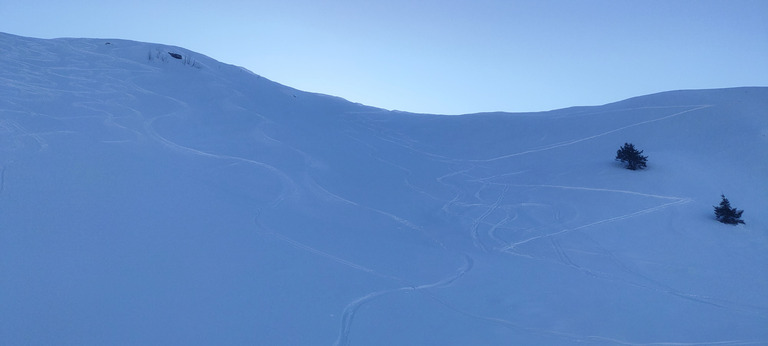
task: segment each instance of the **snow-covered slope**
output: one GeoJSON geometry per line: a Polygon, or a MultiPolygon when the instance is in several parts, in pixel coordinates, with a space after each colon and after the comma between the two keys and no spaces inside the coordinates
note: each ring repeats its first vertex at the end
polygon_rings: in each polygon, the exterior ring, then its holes
{"type": "Polygon", "coordinates": [[[768,333],[768,87],[667,92],[596,107],[579,107],[534,114],[501,113],[448,116],[391,112],[279,85],[249,72],[178,47],[118,40],[74,39],[43,40],[0,34],[0,344],[67,344],[450,345],[627,344],[766,344],[768,333]],[[632,142],[649,156],[647,170],[625,170],[612,159],[623,142],[632,142]],[[713,208],[723,192],[744,214],[745,225],[729,226],[714,221],[713,208]]]}

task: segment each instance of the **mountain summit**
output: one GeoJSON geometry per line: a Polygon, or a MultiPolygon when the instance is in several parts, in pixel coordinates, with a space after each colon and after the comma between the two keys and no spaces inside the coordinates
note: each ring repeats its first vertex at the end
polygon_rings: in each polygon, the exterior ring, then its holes
{"type": "Polygon", "coordinates": [[[472,345],[614,344],[653,345],[768,344],[768,183],[768,87],[664,92],[605,105],[532,113],[488,113],[453,116],[392,112],[283,86],[248,71],[179,47],[122,40],[90,39],[36,39],[0,33],[0,337],[0,345],[41,344],[472,345]],[[711,209],[723,193],[746,212],[746,224],[734,226],[717,222],[711,209]],[[649,157],[647,169],[630,171],[613,159],[621,143],[635,143],[649,157]]]}

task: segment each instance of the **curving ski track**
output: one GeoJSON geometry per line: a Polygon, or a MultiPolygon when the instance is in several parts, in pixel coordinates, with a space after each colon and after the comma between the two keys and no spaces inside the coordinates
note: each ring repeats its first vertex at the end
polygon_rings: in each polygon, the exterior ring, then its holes
{"type": "Polygon", "coordinates": [[[333,345],[350,345],[350,340],[349,336],[351,332],[351,327],[357,312],[362,305],[385,295],[401,292],[421,291],[434,288],[442,288],[449,287],[471,270],[474,265],[474,261],[469,255],[465,255],[465,265],[457,270],[455,274],[435,282],[416,286],[411,285],[385,290],[373,292],[358,298],[349,303],[343,310],[338,338],[333,345]]]}

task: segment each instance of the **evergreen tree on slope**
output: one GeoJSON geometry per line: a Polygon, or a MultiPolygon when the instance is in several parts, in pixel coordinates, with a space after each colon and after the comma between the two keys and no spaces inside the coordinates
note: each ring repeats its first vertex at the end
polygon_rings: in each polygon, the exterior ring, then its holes
{"type": "Polygon", "coordinates": [[[732,208],[729,201],[725,196],[721,194],[722,199],[719,206],[714,207],[715,211],[716,218],[719,222],[736,225],[737,224],[744,224],[744,221],[740,219],[743,212],[743,210],[737,210],[736,208],[732,208]]]}
{"type": "Polygon", "coordinates": [[[625,143],[618,151],[615,159],[622,162],[627,164],[627,169],[634,170],[640,169],[646,167],[647,156],[642,156],[643,150],[638,151],[633,144],[629,143],[625,143]]]}

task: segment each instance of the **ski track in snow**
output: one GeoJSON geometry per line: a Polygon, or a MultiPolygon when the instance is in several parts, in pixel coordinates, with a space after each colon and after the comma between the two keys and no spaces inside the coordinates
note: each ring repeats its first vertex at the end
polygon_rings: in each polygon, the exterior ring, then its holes
{"type": "Polygon", "coordinates": [[[480,224],[491,214],[498,209],[507,193],[510,186],[504,186],[504,189],[499,195],[495,202],[489,206],[485,212],[478,218],[474,220],[473,224],[471,228],[471,234],[473,242],[475,246],[480,248],[484,252],[488,252],[487,248],[480,239],[478,233],[478,229],[480,224]]]}
{"type": "Polygon", "coordinates": [[[424,150],[418,149],[413,145],[409,143],[403,143],[409,139],[407,135],[403,135],[399,138],[394,138],[390,135],[383,134],[379,129],[372,127],[374,125],[367,126],[363,125],[363,127],[371,131],[373,136],[380,140],[397,146],[421,155],[423,155],[434,161],[448,163],[461,162],[465,160],[448,157],[446,156],[428,152],[424,150]]]}
{"type": "Polygon", "coordinates": [[[500,156],[492,158],[467,160],[469,162],[491,162],[518,156],[545,151],[572,145],[624,130],[630,128],[646,124],[660,121],[705,108],[712,107],[712,105],[703,105],[690,109],[686,110],[662,117],[635,123],[597,134],[580,138],[574,140],[556,143],[539,148],[500,156]]]}
{"type": "Polygon", "coordinates": [[[357,270],[384,278],[396,281],[403,281],[403,279],[389,275],[380,273],[375,270],[366,267],[352,262],[318,249],[302,243],[282,234],[270,231],[262,234],[274,237],[299,249],[310,253],[330,260],[351,268],[357,270]]]}
{"type": "Polygon", "coordinates": [[[553,237],[605,223],[613,222],[630,218],[654,212],[675,205],[684,204],[690,202],[690,199],[682,198],[672,202],[666,203],[634,212],[600,220],[572,228],[567,228],[553,233],[549,233],[538,236],[528,238],[523,240],[508,244],[506,247],[502,248],[502,252],[513,249],[518,246],[533,241],[546,238],[553,237]]]}
{"type": "Polygon", "coordinates": [[[589,191],[604,192],[617,193],[642,196],[661,199],[676,200],[680,200],[685,198],[678,197],[644,193],[635,191],[624,190],[616,189],[598,188],[575,186],[550,185],[544,184],[535,185],[531,184],[509,184],[510,186],[521,187],[544,188],[552,188],[568,190],[576,190],[589,191]]]}
{"type": "MultiPolygon", "coordinates": [[[[410,188],[414,191],[418,193],[426,196],[430,198],[438,201],[443,200],[431,193],[427,190],[420,187],[414,185],[408,178],[414,176],[413,171],[405,166],[398,164],[389,160],[384,159],[375,154],[376,149],[373,145],[366,142],[360,139],[348,134],[347,137],[365,146],[371,150],[369,156],[373,157],[376,160],[385,164],[396,168],[405,172],[407,176],[404,179],[404,183],[410,188]]],[[[386,141],[391,143],[394,141],[388,140],[386,141]]]]}
{"type": "Polygon", "coordinates": [[[458,270],[455,274],[432,283],[415,286],[411,285],[385,290],[373,292],[358,298],[347,304],[342,313],[341,324],[338,337],[333,345],[350,345],[350,341],[349,337],[354,319],[357,312],[362,305],[383,296],[400,292],[418,292],[434,288],[442,288],[449,287],[471,270],[474,264],[474,260],[470,256],[465,254],[465,265],[458,270]]]}
{"type": "Polygon", "coordinates": [[[157,141],[173,151],[222,160],[237,161],[263,168],[277,176],[283,182],[283,190],[279,199],[284,199],[288,196],[294,196],[298,195],[298,189],[297,185],[290,176],[285,173],[274,166],[266,163],[246,158],[235,156],[211,153],[181,145],[169,140],[158,133],[153,126],[153,122],[160,117],[155,117],[145,121],[145,129],[148,134],[157,141]]]}
{"type": "Polygon", "coordinates": [[[375,208],[364,205],[348,199],[329,191],[318,183],[314,182],[314,185],[321,191],[335,200],[344,203],[361,208],[380,214],[386,217],[391,219],[395,222],[400,224],[410,229],[421,232],[425,231],[419,226],[405,219],[391,213],[375,208]]]}
{"type": "Polygon", "coordinates": [[[29,137],[33,139],[37,144],[40,151],[44,150],[48,148],[48,143],[43,139],[41,135],[62,132],[67,132],[65,131],[59,131],[47,133],[37,133],[29,131],[15,121],[8,119],[2,119],[0,122],[0,126],[7,132],[14,134],[14,137],[29,137]]]}
{"type": "Polygon", "coordinates": [[[488,236],[497,244],[506,245],[506,242],[500,238],[496,235],[497,230],[508,223],[517,219],[517,214],[514,214],[511,218],[508,213],[503,219],[492,225],[488,232],[488,236]]]}

